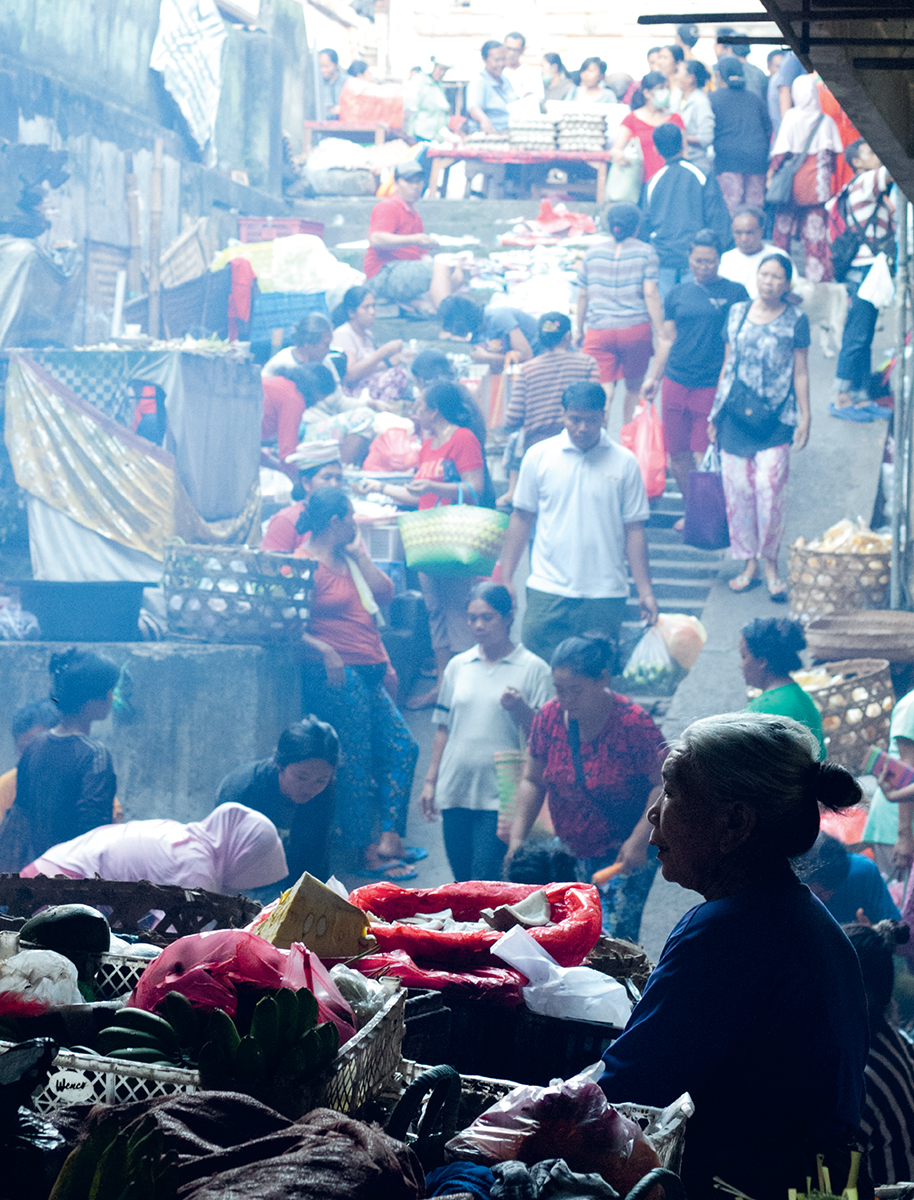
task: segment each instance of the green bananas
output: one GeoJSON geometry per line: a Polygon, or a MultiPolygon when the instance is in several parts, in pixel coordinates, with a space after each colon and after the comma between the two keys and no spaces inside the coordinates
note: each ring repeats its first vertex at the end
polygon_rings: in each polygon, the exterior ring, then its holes
{"type": "Polygon", "coordinates": [[[140,1009],[127,1007],[119,1010],[114,1015],[114,1024],[101,1030],[97,1039],[99,1052],[108,1057],[114,1057],[136,1062],[176,1065],[182,1063],[181,1049],[174,1029],[170,1023],[160,1016],[140,1009]]]}
{"type": "Polygon", "coordinates": [[[220,1009],[211,1014],[207,1037],[200,1051],[198,1063],[204,1085],[214,1087],[236,1086],[242,1089],[258,1088],[273,1081],[297,1081],[317,1073],[335,1057],[339,1047],[339,1033],[332,1023],[317,1024],[318,1012],[317,1001],[309,990],[281,990],[263,994],[256,1004],[251,1017],[249,1034],[242,1036],[233,1020],[220,1009]]]}

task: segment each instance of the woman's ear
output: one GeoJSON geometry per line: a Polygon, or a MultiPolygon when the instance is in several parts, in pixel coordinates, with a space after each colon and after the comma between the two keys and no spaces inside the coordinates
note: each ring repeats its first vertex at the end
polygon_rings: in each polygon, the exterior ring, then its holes
{"type": "Polygon", "coordinates": [[[745,803],[738,801],[726,806],[726,814],[723,829],[721,833],[720,844],[722,853],[732,853],[746,843],[754,831],[757,823],[757,815],[755,809],[745,803]]]}

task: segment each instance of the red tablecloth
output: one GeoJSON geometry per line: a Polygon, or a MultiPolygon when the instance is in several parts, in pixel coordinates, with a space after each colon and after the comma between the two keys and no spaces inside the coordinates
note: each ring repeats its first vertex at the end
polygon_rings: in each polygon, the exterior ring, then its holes
{"type": "Polygon", "coordinates": [[[426,152],[427,157],[439,157],[451,159],[472,159],[496,163],[525,164],[558,161],[610,162],[610,151],[537,150],[529,150],[519,149],[508,152],[488,151],[481,147],[477,148],[466,146],[453,149],[442,147],[430,147],[426,152]]]}

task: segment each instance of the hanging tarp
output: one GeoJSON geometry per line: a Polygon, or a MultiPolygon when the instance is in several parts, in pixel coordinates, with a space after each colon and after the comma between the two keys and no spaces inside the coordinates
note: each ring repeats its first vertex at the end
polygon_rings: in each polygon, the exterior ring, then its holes
{"type": "Polygon", "coordinates": [[[93,409],[25,356],[13,354],[6,383],[5,440],[18,486],[94,533],[162,561],[165,543],[174,538],[175,482],[174,457],[93,409]]]}

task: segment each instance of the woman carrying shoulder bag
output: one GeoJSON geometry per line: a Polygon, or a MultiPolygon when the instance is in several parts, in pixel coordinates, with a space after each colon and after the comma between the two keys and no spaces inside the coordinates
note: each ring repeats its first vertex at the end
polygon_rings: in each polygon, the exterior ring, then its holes
{"type": "Polygon", "coordinates": [[[788,589],[778,575],[778,559],[785,526],[786,487],[789,471],[790,446],[801,451],[808,441],[810,422],[808,362],[809,324],[807,317],[788,301],[793,265],[779,252],[762,259],[757,276],[758,299],[732,305],[728,321],[726,357],[708,426],[709,441],[717,443],[720,454],[732,558],[744,561],[744,569],[728,582],[732,590],[740,593],[758,585],[760,561],[771,600],[786,602],[788,589]]]}
{"type": "Polygon", "coordinates": [[[796,157],[801,159],[792,177],[792,186],[789,197],[777,205],[772,239],[774,244],[789,254],[793,237],[799,237],[803,243],[805,260],[804,275],[812,283],[832,281],[833,275],[831,257],[826,231],[825,203],[829,200],[836,157],[843,151],[835,120],[822,112],[814,77],[803,74],[793,82],[791,89],[794,105],[784,116],[774,143],[768,176],[769,188],[775,175],[786,164],[792,170],[796,157]]]}

